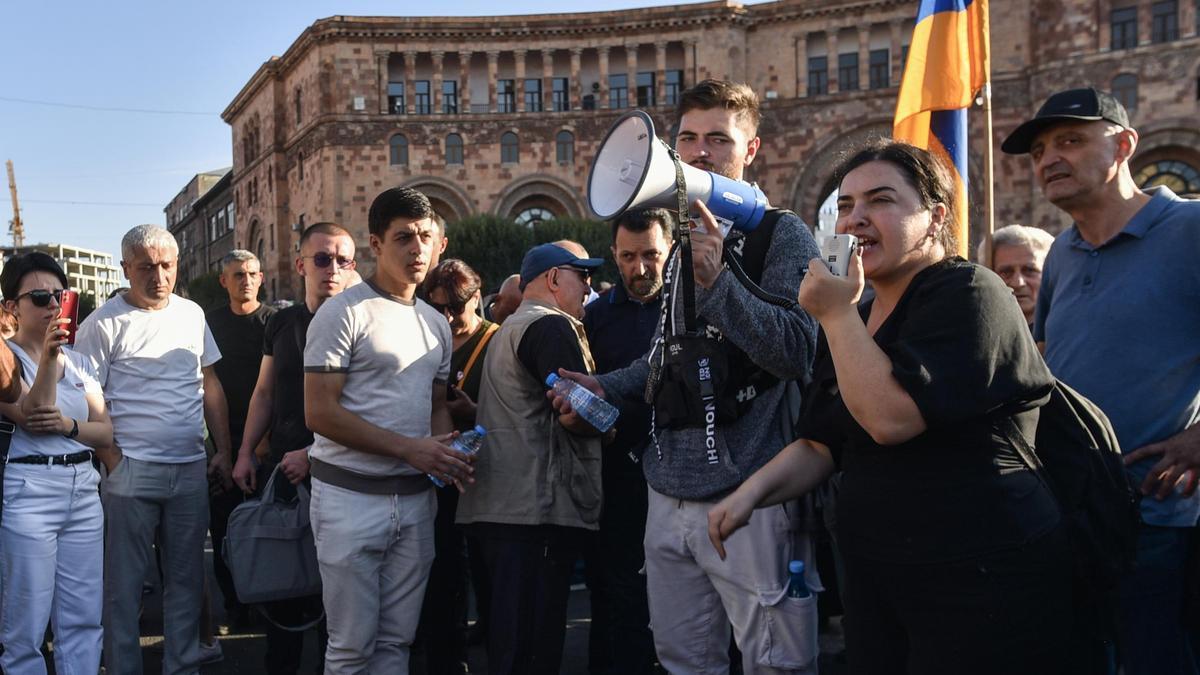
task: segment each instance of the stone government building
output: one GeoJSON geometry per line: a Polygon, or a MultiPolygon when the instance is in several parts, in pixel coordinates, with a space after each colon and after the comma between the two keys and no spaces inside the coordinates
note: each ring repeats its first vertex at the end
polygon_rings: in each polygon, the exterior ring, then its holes
{"type": "MultiPolygon", "coordinates": [[[[648,110],[665,138],[679,91],[708,76],[747,81],[764,101],[763,146],[749,173],[776,205],[790,207],[815,226],[819,209],[834,187],[832,173],[841,153],[863,138],[889,134],[897,90],[918,3],[914,0],[782,0],[751,5],[723,1],[607,12],[487,17],[333,17],[316,21],[284,53],[263,63],[221,115],[232,128],[236,245],[256,251],[264,262],[271,298],[296,296],[299,289],[290,265],[302,228],[320,220],[338,221],[354,232],[368,270],[366,215],[372,197],[389,186],[414,186],[430,196],[440,216],[450,225],[473,213],[492,213],[526,222],[560,216],[587,217],[586,184],[589,163],[611,122],[632,107],[648,110]]],[[[993,0],[991,11],[993,60],[997,226],[1017,221],[1057,231],[1066,224],[1061,214],[1041,199],[1027,160],[1000,154],[999,141],[1056,89],[1092,85],[1112,91],[1124,101],[1142,138],[1133,169],[1142,184],[1169,183],[1178,193],[1200,193],[1200,0],[993,0]]],[[[983,115],[972,116],[972,240],[978,240],[982,226],[983,115]]]]}

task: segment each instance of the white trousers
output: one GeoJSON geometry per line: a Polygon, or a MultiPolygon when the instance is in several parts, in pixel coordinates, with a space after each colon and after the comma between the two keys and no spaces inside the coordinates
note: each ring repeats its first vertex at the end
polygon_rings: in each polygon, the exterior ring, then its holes
{"type": "Polygon", "coordinates": [[[407,675],[409,656],[435,551],[433,525],[437,504],[433,488],[416,495],[369,495],[334,486],[313,478],[310,511],[311,521],[320,569],[328,629],[325,671],[327,675],[371,674],[380,675],[407,675]]]}
{"type": "Polygon", "coordinates": [[[48,621],[53,625],[55,670],[60,675],[94,675],[99,671],[102,638],[103,576],[103,512],[98,492],[99,476],[89,462],[67,466],[8,464],[4,477],[3,515],[0,524],[0,575],[4,579],[0,626],[0,642],[5,646],[0,665],[8,675],[42,675],[47,672],[40,648],[48,621]]]}
{"type": "Polygon", "coordinates": [[[645,562],[651,626],[660,663],[672,675],[726,675],[729,671],[728,647],[731,626],[743,659],[743,671],[747,674],[817,673],[817,590],[821,588],[807,536],[799,531],[800,521],[791,504],[755,510],[748,524],[725,541],[727,556],[722,562],[707,536],[707,514],[713,503],[673,499],[650,489],[645,544],[645,562]],[[805,561],[811,595],[806,599],[787,597],[788,564],[793,558],[805,561]]]}

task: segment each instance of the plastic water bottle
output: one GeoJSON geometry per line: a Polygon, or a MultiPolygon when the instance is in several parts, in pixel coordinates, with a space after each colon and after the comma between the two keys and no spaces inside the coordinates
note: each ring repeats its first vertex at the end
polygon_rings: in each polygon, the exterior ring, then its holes
{"type": "Polygon", "coordinates": [[[552,372],[546,379],[546,385],[550,387],[558,394],[568,399],[573,409],[586,421],[602,433],[608,431],[615,422],[619,414],[617,408],[574,381],[560,377],[552,372]]]}
{"type": "Polygon", "coordinates": [[[810,597],[811,593],[806,584],[804,574],[805,567],[803,561],[798,560],[794,560],[789,563],[788,568],[790,577],[787,595],[792,598],[805,598],[810,597]]]}
{"type": "MultiPolygon", "coordinates": [[[[479,450],[483,440],[486,435],[486,431],[481,425],[476,425],[473,430],[469,430],[461,434],[450,443],[449,447],[469,455],[475,455],[479,450]]],[[[445,487],[446,483],[440,479],[431,474],[427,474],[431,481],[439,488],[445,487]]]]}

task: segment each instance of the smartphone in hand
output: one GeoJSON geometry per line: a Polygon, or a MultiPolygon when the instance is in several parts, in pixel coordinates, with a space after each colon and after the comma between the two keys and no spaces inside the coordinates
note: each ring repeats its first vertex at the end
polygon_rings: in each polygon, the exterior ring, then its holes
{"type": "Polygon", "coordinates": [[[60,303],[61,311],[60,317],[69,320],[63,327],[67,332],[66,344],[73,345],[75,341],[75,337],[78,324],[78,305],[79,295],[77,291],[66,289],[62,291],[60,303]]]}

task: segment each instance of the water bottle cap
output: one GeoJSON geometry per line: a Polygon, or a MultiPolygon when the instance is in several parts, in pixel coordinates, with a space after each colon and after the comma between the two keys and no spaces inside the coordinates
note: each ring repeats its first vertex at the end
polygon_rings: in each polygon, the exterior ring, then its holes
{"type": "Polygon", "coordinates": [[[556,373],[550,373],[547,377],[545,381],[547,386],[553,387],[554,385],[560,378],[556,373]]]}
{"type": "Polygon", "coordinates": [[[794,560],[789,563],[788,569],[790,574],[799,574],[804,572],[804,565],[803,561],[794,560]]]}
{"type": "Polygon", "coordinates": [[[485,428],[480,425],[476,425],[473,430],[480,436],[485,436],[486,432],[485,428]]]}

